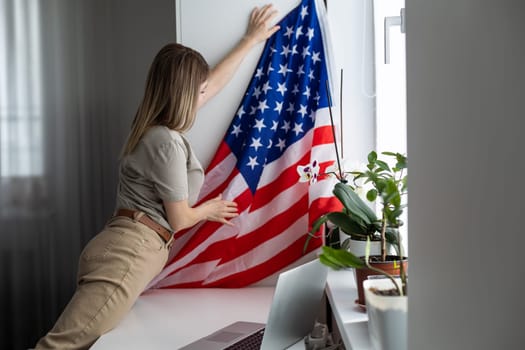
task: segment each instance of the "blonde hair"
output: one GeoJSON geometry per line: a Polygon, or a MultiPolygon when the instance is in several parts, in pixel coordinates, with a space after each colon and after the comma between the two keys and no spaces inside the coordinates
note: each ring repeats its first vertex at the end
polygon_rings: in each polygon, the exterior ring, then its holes
{"type": "Polygon", "coordinates": [[[207,79],[209,72],[209,67],[202,55],[196,51],[180,44],[173,43],[165,46],[158,52],[153,61],[148,73],[144,95],[133,121],[131,131],[123,150],[122,156],[129,154],[133,151],[148,128],[155,125],[161,125],[180,132],[188,131],[194,123],[200,87],[207,79]]]}

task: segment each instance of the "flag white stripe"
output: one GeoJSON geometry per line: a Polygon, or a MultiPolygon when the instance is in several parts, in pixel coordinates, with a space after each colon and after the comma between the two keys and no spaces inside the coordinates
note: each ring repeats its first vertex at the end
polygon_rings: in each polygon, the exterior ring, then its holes
{"type": "Polygon", "coordinates": [[[284,212],[290,207],[290,203],[296,203],[298,198],[300,198],[308,192],[308,185],[298,183],[293,186],[280,193],[264,206],[248,214],[248,216],[242,220],[244,224],[241,230],[240,236],[246,235],[255,230],[263,223],[284,212]]]}
{"type": "Polygon", "coordinates": [[[205,178],[206,180],[203,185],[199,194],[199,200],[200,200],[208,195],[224,182],[235,169],[236,162],[236,158],[234,154],[231,153],[226,157],[210,171],[207,173],[205,178]]]}
{"type": "Polygon", "coordinates": [[[202,262],[204,263],[193,264],[181,270],[180,273],[174,274],[170,276],[159,282],[156,286],[157,288],[168,287],[172,285],[188,283],[197,282],[201,281],[208,277],[211,272],[215,270],[220,260],[212,260],[214,261],[202,262]]]}
{"type": "Polygon", "coordinates": [[[255,248],[231,261],[224,264],[219,265],[204,282],[204,285],[226,277],[234,273],[249,269],[265,262],[269,260],[291,245],[294,242],[301,237],[305,235],[304,229],[308,224],[307,213],[299,218],[287,229],[280,234],[262,243],[255,248]]]}

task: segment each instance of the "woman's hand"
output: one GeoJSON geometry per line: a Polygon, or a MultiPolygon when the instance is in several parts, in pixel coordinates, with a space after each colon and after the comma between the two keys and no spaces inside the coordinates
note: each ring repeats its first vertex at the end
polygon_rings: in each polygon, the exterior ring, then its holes
{"type": "Polygon", "coordinates": [[[183,229],[190,228],[202,220],[206,220],[218,222],[232,226],[234,225],[229,220],[238,216],[237,202],[223,200],[221,195],[218,196],[207,201],[196,207],[190,207],[187,200],[178,201],[174,202],[164,201],[164,207],[166,211],[168,221],[173,230],[177,232],[183,229]]]}
{"type": "Polygon", "coordinates": [[[234,225],[228,220],[238,216],[237,203],[231,201],[223,200],[221,195],[204,203],[201,206],[205,213],[206,220],[218,222],[232,226],[234,225]]]}
{"type": "Polygon", "coordinates": [[[255,7],[251,14],[248,27],[244,38],[249,41],[254,45],[267,39],[280,28],[277,24],[271,27],[270,28],[270,24],[277,14],[277,11],[274,9],[272,4],[268,4],[260,8],[255,7]]]}
{"type": "Polygon", "coordinates": [[[278,25],[270,26],[270,24],[278,12],[270,5],[266,5],[260,8],[255,8],[251,13],[247,30],[242,38],[236,46],[212,69],[208,78],[208,82],[206,92],[204,96],[198,100],[197,105],[198,110],[213,97],[229,82],[245,56],[255,45],[267,39],[280,28],[278,25]]]}

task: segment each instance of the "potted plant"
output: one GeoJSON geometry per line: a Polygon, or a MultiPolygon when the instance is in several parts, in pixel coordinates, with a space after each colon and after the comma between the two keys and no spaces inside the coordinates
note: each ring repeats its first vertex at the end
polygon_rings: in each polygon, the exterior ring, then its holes
{"type": "MultiPolygon", "coordinates": [[[[372,187],[366,194],[368,201],[380,200],[381,210],[380,220],[373,225],[380,233],[382,245],[380,256],[370,256],[370,242],[372,234],[367,235],[367,249],[364,257],[358,257],[342,247],[324,246],[319,257],[322,263],[336,269],[355,268],[358,291],[361,290],[363,300],[358,299],[358,303],[366,303],[366,308],[369,318],[369,331],[371,343],[376,350],[387,349],[406,349],[407,297],[406,298],[407,286],[406,259],[402,254],[402,248],[398,228],[404,223],[399,219],[406,205],[402,200],[407,190],[406,173],[407,157],[399,153],[383,152],[384,155],[395,158],[396,164],[391,168],[386,161],[378,159],[376,152],[370,152],[366,171],[352,172],[354,179],[365,179],[365,183],[371,183],[372,187]],[[386,252],[386,242],[389,238],[394,243],[398,256],[389,256],[386,252]],[[374,274],[384,275],[387,279],[367,279],[374,274]],[[398,279],[393,275],[399,275],[398,279]]],[[[317,219],[321,222],[329,221],[343,230],[350,230],[361,223],[374,218],[365,208],[366,204],[359,198],[352,187],[343,183],[337,183],[334,189],[334,194],[343,204],[343,214],[328,213],[325,217],[317,219]]]]}
{"type": "Polygon", "coordinates": [[[407,158],[402,153],[384,152],[382,154],[395,160],[395,164],[391,167],[388,162],[378,158],[377,152],[373,151],[368,154],[368,163],[365,171],[354,171],[345,173],[340,169],[337,177],[340,181],[335,185],[333,192],[342,205],[342,210],[327,213],[318,218],[314,223],[307,240],[306,244],[314,237],[324,223],[331,223],[332,227],[327,235],[327,243],[320,256],[321,262],[334,268],[352,267],[356,268],[356,282],[358,289],[358,304],[365,306],[365,297],[361,282],[371,275],[376,275],[384,271],[388,274],[393,275],[405,274],[406,266],[406,259],[402,256],[399,235],[399,229],[403,222],[399,219],[405,206],[402,199],[406,193],[406,176],[407,158]],[[330,238],[338,229],[353,237],[357,237],[369,242],[374,240],[380,242],[380,254],[374,254],[364,263],[364,254],[344,253],[348,249],[344,243],[339,246],[333,244],[330,238]],[[381,213],[379,218],[375,213],[356,192],[358,187],[357,180],[372,187],[366,192],[366,198],[371,202],[380,201],[381,213]],[[393,245],[397,255],[388,255],[387,242],[393,245]],[[350,173],[354,177],[351,185],[346,178],[350,173]]]}

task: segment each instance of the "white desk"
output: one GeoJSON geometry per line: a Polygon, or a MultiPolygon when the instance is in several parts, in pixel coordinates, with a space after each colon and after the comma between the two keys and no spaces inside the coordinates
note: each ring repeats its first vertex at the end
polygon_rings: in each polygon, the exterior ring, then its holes
{"type": "MultiPolygon", "coordinates": [[[[266,323],[275,287],[249,287],[240,289],[187,289],[153,290],[141,295],[132,309],[125,318],[115,329],[104,335],[92,346],[92,350],[142,350],[146,349],[157,350],[175,350],[236,321],[249,321],[266,323]]],[[[299,343],[289,349],[305,349],[299,343]]]]}
{"type": "MultiPolygon", "coordinates": [[[[141,295],[132,309],[121,323],[114,329],[100,338],[91,349],[96,350],[141,350],[145,349],[160,350],[174,350],[213,332],[229,324],[239,320],[266,323],[275,287],[249,287],[240,289],[187,289],[153,290],[141,295]]],[[[356,294],[354,278],[352,271],[329,271],[327,293],[337,325],[347,350],[367,350],[371,348],[368,342],[367,319],[366,313],[359,310],[355,304],[356,294]]],[[[299,342],[289,350],[304,350],[303,342],[299,342]]]]}

